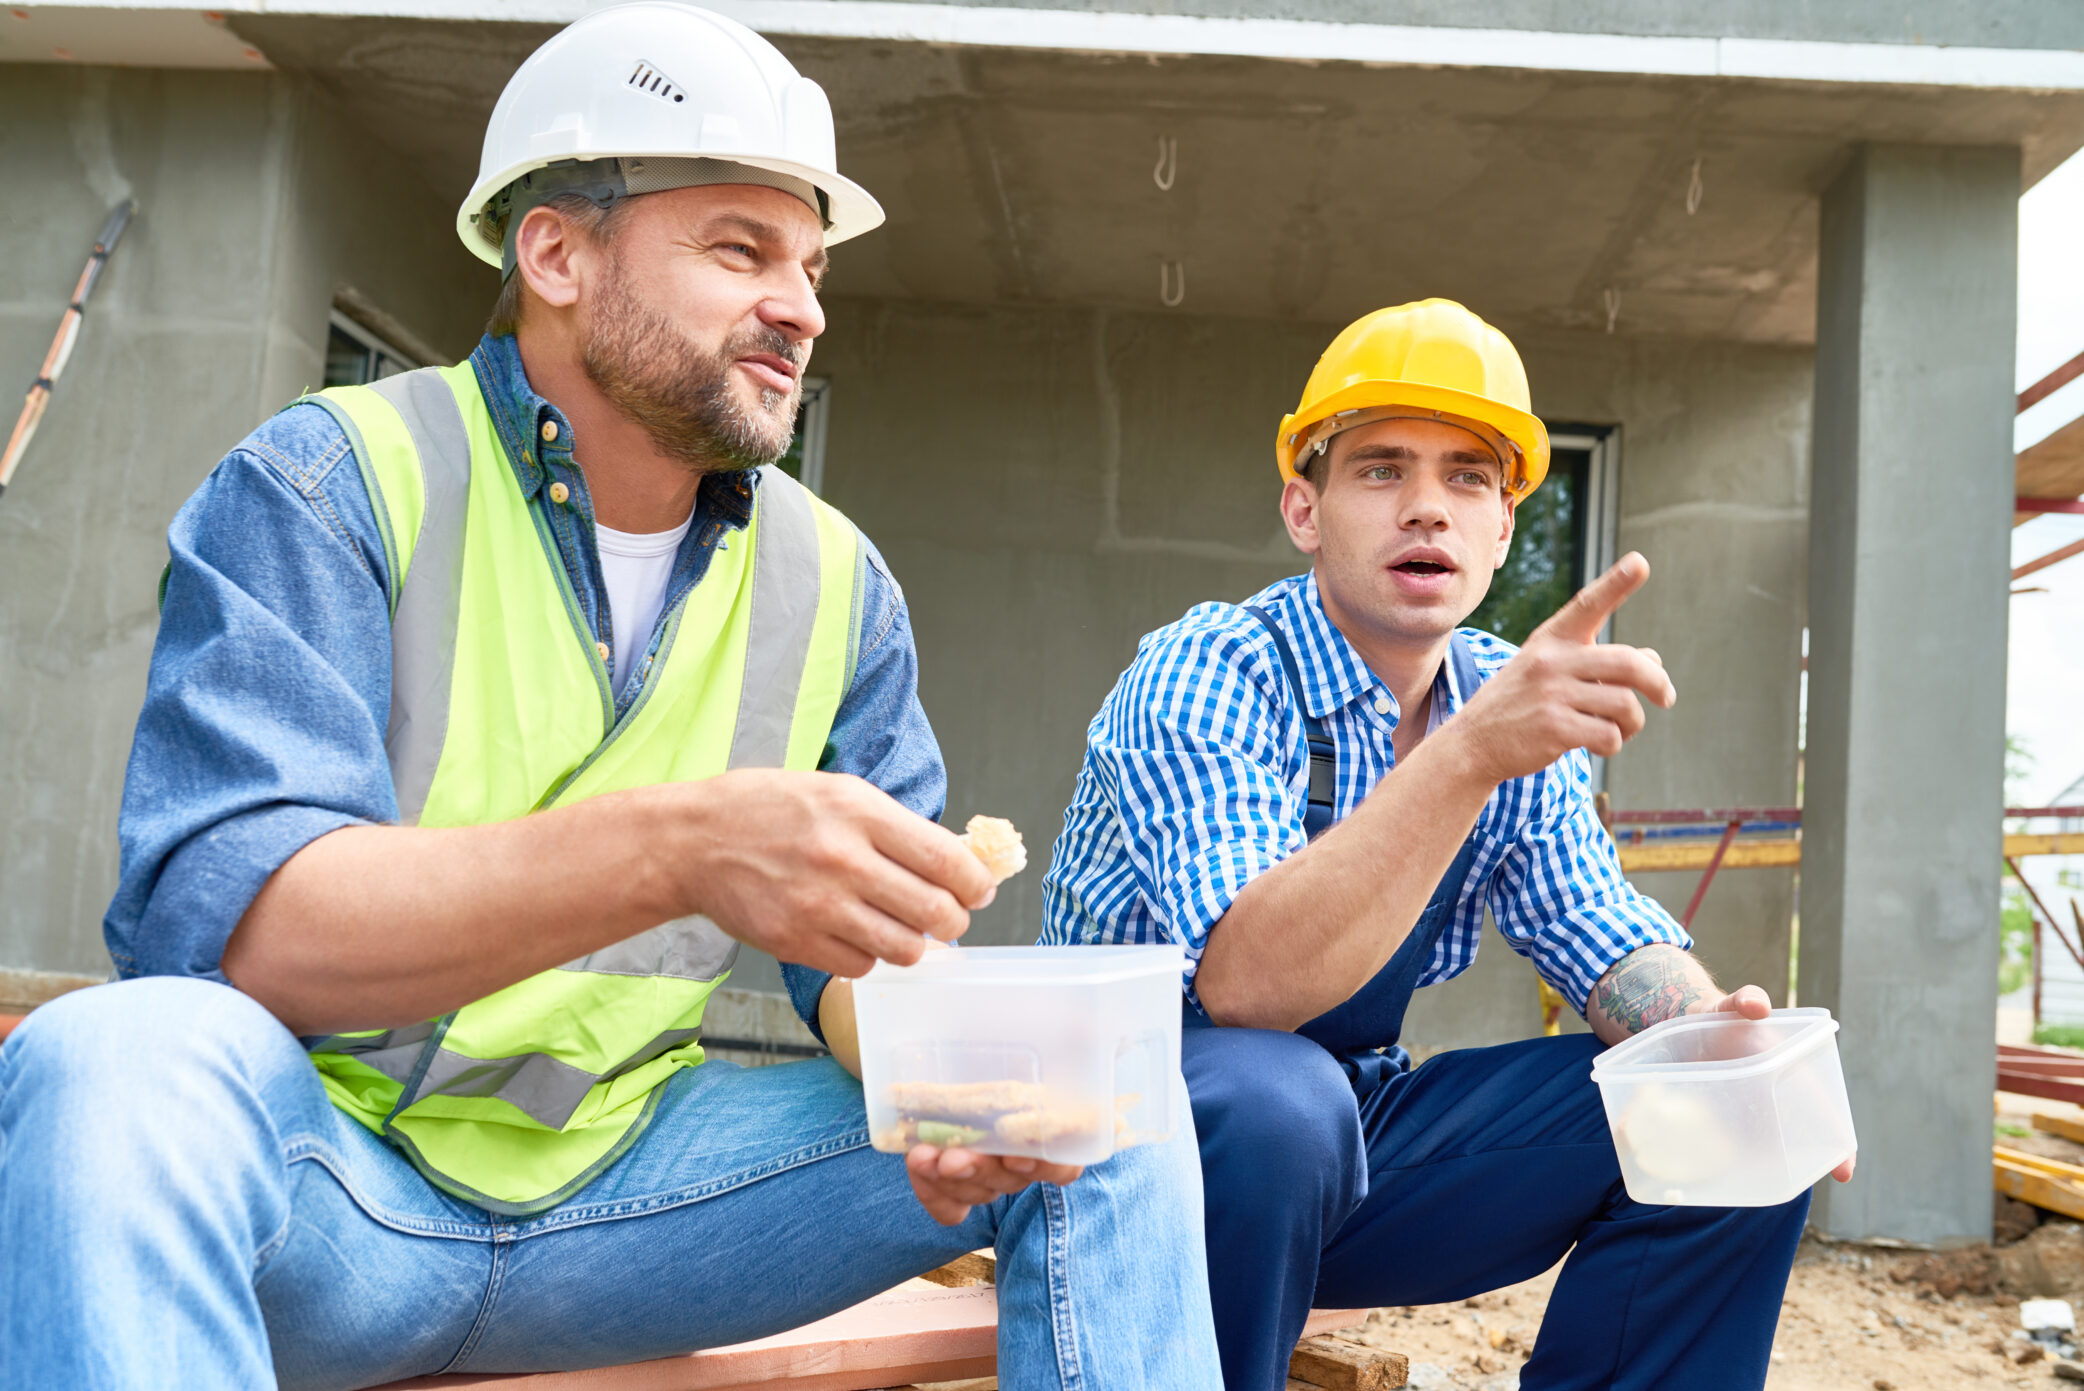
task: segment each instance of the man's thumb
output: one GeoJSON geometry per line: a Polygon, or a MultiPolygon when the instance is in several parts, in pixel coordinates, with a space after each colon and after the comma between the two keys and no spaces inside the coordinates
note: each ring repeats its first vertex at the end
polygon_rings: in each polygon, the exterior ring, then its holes
{"type": "Polygon", "coordinates": [[[1600,631],[1622,603],[1645,583],[1649,576],[1649,562],[1639,553],[1631,551],[1581,590],[1541,626],[1541,631],[1551,636],[1586,644],[1596,641],[1600,631]]]}

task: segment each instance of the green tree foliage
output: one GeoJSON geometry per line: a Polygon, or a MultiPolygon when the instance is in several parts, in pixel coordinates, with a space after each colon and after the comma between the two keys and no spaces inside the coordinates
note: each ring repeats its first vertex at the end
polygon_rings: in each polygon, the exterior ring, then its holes
{"type": "Polygon", "coordinates": [[[1518,506],[1515,536],[1505,565],[1494,576],[1486,598],[1467,623],[1516,644],[1522,643],[1531,631],[1566,602],[1576,590],[1581,547],[1578,487],[1572,472],[1557,468],[1549,480],[1518,506]]]}

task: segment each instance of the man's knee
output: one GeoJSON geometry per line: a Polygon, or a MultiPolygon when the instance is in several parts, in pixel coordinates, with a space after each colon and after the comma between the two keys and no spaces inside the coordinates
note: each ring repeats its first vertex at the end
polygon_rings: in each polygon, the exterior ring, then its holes
{"type": "Polygon", "coordinates": [[[0,1084],[22,1101],[25,1090],[50,1102],[72,1096],[91,1103],[92,1112],[112,1118],[178,1114],[177,1098],[204,1092],[254,1091],[294,1069],[308,1068],[296,1039],[258,1003],[232,987],[186,978],[152,977],[94,987],[68,994],[32,1012],[8,1040],[0,1067],[0,1084]]]}
{"type": "Polygon", "coordinates": [[[1274,1194],[1317,1195],[1334,1207],[1351,1206],[1365,1196],[1366,1162],[1361,1124],[1350,1082],[1337,1060],[1318,1045],[1296,1035],[1267,1031],[1222,1028],[1190,1030],[1184,1040],[1183,1059],[1211,1204],[1239,1200],[1231,1188],[1257,1194],[1262,1202],[1274,1194]]]}

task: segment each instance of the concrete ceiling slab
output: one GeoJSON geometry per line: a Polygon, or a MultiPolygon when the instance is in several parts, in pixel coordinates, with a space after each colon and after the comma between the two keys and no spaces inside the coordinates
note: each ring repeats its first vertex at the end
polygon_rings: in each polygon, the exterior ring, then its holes
{"type": "MultiPolygon", "coordinates": [[[[885,202],[890,223],[835,253],[834,290],[849,295],[1151,309],[1184,278],[1181,312],[1338,321],[1379,305],[1436,293],[1463,300],[1506,328],[1585,329],[1771,343],[1807,343],[1813,334],[1817,197],[1859,142],[2019,145],[2028,184],[2084,143],[2084,93],[1302,63],[1216,56],[1173,58],[794,37],[779,43],[833,98],[843,168],[885,202]],[[1153,181],[1162,141],[1177,142],[1177,172],[1168,191],[1153,181]]],[[[460,195],[474,176],[483,123],[507,75],[555,26],[247,14],[229,22],[278,66],[307,75],[443,191],[460,195]]]]}

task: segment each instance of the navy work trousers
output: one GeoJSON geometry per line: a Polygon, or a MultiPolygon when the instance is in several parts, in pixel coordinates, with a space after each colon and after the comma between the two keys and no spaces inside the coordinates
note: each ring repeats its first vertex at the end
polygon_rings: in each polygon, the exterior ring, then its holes
{"type": "Polygon", "coordinates": [[[1538,1275],[1569,1253],[1520,1384],[1524,1391],[1757,1391],[1764,1383],[1782,1296],[1808,1210],[1808,1194],[1774,1209],[1645,1206],[1627,1197],[1590,1065],[1601,1044],[1584,1034],[1440,1054],[1416,1068],[1377,1079],[1362,1096],[1332,1053],[1297,1034],[1211,1026],[1184,1031],[1183,1064],[1202,1151],[1212,1300],[1227,1391],[1280,1391],[1308,1310],[1454,1302],[1538,1275]]]}

